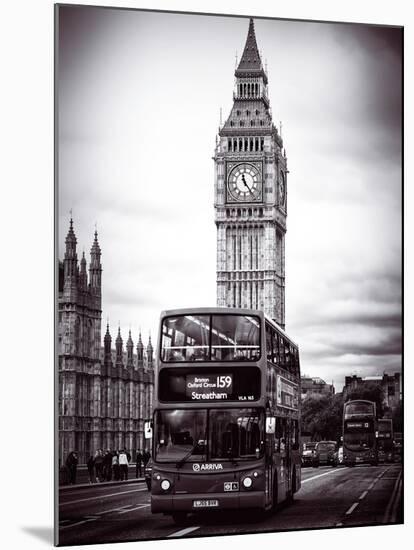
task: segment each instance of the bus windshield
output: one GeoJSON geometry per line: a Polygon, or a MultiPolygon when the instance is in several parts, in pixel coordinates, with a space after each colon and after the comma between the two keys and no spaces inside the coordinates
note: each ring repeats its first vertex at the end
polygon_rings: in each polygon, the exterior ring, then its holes
{"type": "Polygon", "coordinates": [[[365,402],[361,401],[354,401],[356,402],[347,403],[345,406],[345,415],[365,415],[370,414],[370,415],[374,414],[374,408],[372,403],[365,402]]]}
{"type": "Polygon", "coordinates": [[[156,415],[156,460],[163,461],[179,461],[186,458],[191,461],[199,461],[206,458],[207,418],[207,410],[166,410],[164,411],[158,411],[156,415]]]}
{"type": "Polygon", "coordinates": [[[359,433],[347,433],[344,437],[344,445],[351,450],[357,451],[362,450],[373,447],[375,441],[375,437],[373,433],[361,432],[359,433]]]}
{"type": "Polygon", "coordinates": [[[219,314],[217,315],[182,315],[165,318],[162,323],[161,360],[165,362],[210,361],[238,361],[242,360],[257,361],[260,357],[260,317],[234,314],[219,314]]]}
{"type": "Polygon", "coordinates": [[[257,409],[233,409],[181,410],[171,410],[157,411],[156,416],[155,451],[155,460],[160,462],[183,461],[195,462],[210,460],[227,460],[259,458],[263,454],[264,422],[263,412],[257,409]]]}

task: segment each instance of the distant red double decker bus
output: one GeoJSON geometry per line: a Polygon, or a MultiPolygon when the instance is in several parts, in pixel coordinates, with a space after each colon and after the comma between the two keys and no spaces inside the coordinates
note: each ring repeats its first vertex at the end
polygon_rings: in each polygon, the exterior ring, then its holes
{"type": "Polygon", "coordinates": [[[394,462],[394,443],[393,424],[392,419],[387,418],[383,418],[378,420],[378,437],[377,441],[378,453],[378,458],[379,462],[394,462]]]}
{"type": "Polygon", "coordinates": [[[372,465],[378,464],[377,443],[377,432],[376,403],[365,400],[353,400],[344,403],[343,422],[343,461],[345,465],[354,466],[357,464],[368,463],[372,465]]]}
{"type": "Polygon", "coordinates": [[[265,510],[275,508],[278,502],[292,498],[301,485],[299,430],[300,371],[298,348],[282,329],[260,311],[230,308],[204,308],[198,309],[164,311],[161,315],[155,379],[153,430],[153,467],[151,489],[151,509],[153,513],[171,514],[177,523],[183,523],[188,513],[197,511],[252,508],[265,510]]]}

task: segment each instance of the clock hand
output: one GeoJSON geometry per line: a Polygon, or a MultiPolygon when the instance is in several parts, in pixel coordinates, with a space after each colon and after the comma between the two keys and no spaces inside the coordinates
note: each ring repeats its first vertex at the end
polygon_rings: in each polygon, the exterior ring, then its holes
{"type": "Polygon", "coordinates": [[[242,176],[242,181],[244,184],[248,189],[250,193],[252,193],[251,189],[247,183],[245,179],[245,177],[243,173],[242,176]]]}

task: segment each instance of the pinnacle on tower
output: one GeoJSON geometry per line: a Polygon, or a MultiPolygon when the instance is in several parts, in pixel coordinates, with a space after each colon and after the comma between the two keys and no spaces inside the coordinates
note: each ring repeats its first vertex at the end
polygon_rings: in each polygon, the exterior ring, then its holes
{"type": "Polygon", "coordinates": [[[76,236],[73,227],[73,221],[71,216],[70,222],[70,226],[65,241],[66,245],[66,249],[64,259],[64,277],[65,281],[71,281],[71,285],[76,281],[77,273],[78,269],[76,248],[77,242],[76,236]]]}
{"type": "Polygon", "coordinates": [[[73,221],[72,216],[70,220],[70,225],[67,236],[65,241],[66,245],[66,252],[65,257],[72,252],[76,254],[76,247],[77,241],[76,236],[73,229],[73,221]]]}
{"type": "Polygon", "coordinates": [[[142,342],[141,332],[140,330],[137,346],[136,348],[137,352],[137,360],[140,364],[143,360],[143,358],[144,346],[142,342]]]}
{"type": "Polygon", "coordinates": [[[151,335],[149,335],[149,339],[147,347],[147,353],[148,365],[151,366],[153,361],[153,347],[151,341],[151,335]]]}
{"type": "Polygon", "coordinates": [[[129,330],[129,336],[126,344],[127,352],[127,364],[128,366],[132,366],[133,364],[133,343],[131,335],[131,330],[129,330]]]}
{"type": "Polygon", "coordinates": [[[81,288],[86,289],[87,287],[87,278],[86,263],[85,254],[83,251],[82,256],[82,258],[80,262],[80,282],[81,288]]]}
{"type": "Polygon", "coordinates": [[[101,251],[98,240],[98,234],[95,228],[94,236],[94,240],[92,245],[90,254],[91,260],[89,269],[90,275],[90,286],[94,289],[96,293],[100,294],[101,286],[101,276],[102,268],[100,260],[101,256],[101,251]]]}
{"type": "Polygon", "coordinates": [[[120,327],[119,325],[118,329],[118,333],[117,337],[115,341],[116,355],[116,362],[117,366],[121,365],[122,367],[123,357],[123,341],[121,336],[120,327]]]}
{"type": "Polygon", "coordinates": [[[106,363],[110,363],[112,359],[111,354],[111,347],[112,339],[109,330],[109,323],[107,323],[107,329],[104,338],[104,362],[106,363]]]}

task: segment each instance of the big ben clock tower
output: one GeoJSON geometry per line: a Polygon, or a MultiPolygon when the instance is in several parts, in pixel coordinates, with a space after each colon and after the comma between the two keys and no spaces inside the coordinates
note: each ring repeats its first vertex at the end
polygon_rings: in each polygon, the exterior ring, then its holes
{"type": "Polygon", "coordinates": [[[268,80],[259,55],[255,34],[253,19],[250,19],[248,34],[242,57],[235,72],[234,102],[229,116],[220,130],[214,157],[215,165],[215,221],[217,228],[217,306],[261,309],[284,329],[285,323],[285,242],[287,207],[287,161],[281,136],[273,123],[268,98],[268,80]]]}

